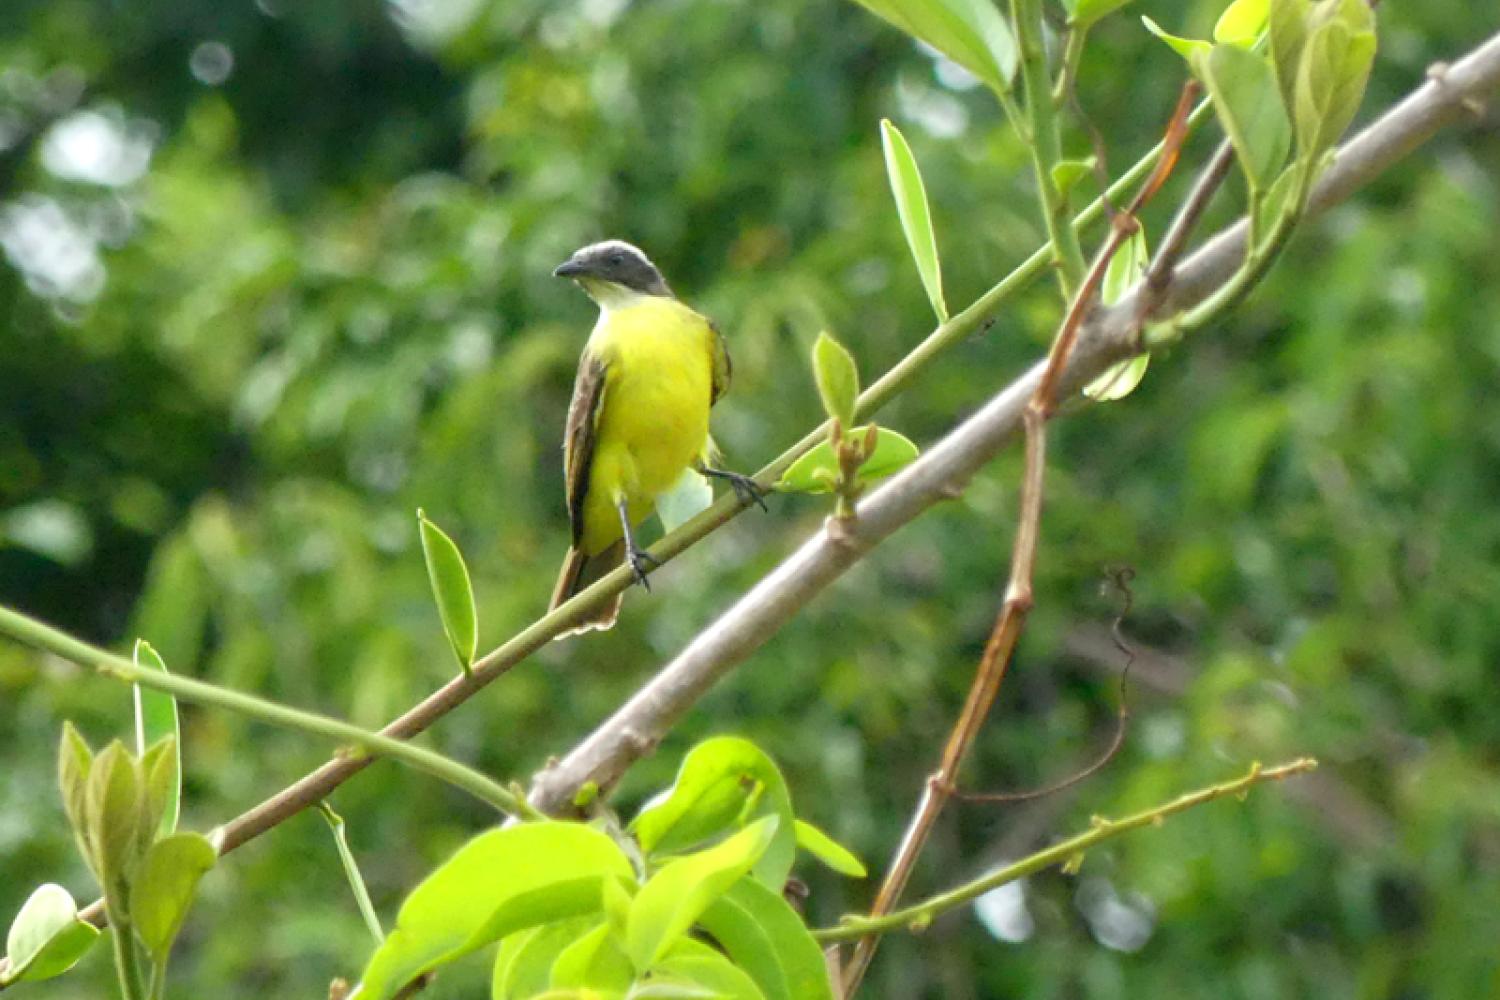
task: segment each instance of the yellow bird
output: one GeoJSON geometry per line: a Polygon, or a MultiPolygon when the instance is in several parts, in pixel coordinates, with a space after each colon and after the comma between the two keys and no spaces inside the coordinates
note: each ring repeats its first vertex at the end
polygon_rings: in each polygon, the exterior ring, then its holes
{"type": "MultiPolygon", "coordinates": [[[[553,272],[576,281],[599,307],[599,317],[582,354],[567,418],[564,447],[566,498],[573,539],[550,603],[555,608],[624,562],[629,563],[636,581],[649,589],[646,573],[657,562],[635,543],[634,530],[655,508],[657,498],[671,488],[687,468],[728,481],[742,502],[763,504],[764,491],[750,477],[710,467],[709,411],[729,386],[731,366],[725,342],[712,322],[677,300],[653,263],[635,246],[615,239],[583,247],[553,272]]],[[[623,593],[568,634],[612,627],[618,615],[623,593]]]]}

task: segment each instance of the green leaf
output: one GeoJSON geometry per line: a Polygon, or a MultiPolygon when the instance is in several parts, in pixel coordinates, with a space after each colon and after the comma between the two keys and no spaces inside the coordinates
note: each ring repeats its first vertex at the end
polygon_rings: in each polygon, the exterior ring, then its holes
{"type": "Polygon", "coordinates": [[[644,853],[657,856],[689,849],[764,816],[776,816],[779,821],[773,842],[755,866],[755,876],[779,892],[792,868],[796,846],[792,804],[785,782],[774,762],[753,743],[740,737],[718,736],[701,742],[685,756],[672,787],[643,807],[630,825],[644,853]]]}
{"type": "Polygon", "coordinates": [[[1092,155],[1086,158],[1061,160],[1052,166],[1051,173],[1053,183],[1062,197],[1067,198],[1079,182],[1093,173],[1097,164],[1097,158],[1092,155]]]}
{"type": "Polygon", "coordinates": [[[713,499],[713,490],[706,478],[690,467],[683,471],[674,484],[665,492],[656,496],[655,509],[664,532],[671,532],[710,506],[713,499]]]}
{"type": "MultiPolygon", "coordinates": [[[[900,131],[887,118],[881,121],[882,144],[889,181],[902,227],[928,297],[940,322],[946,322],[949,317],[942,286],[941,266],[925,186],[912,151],[900,131]]],[[[854,414],[851,407],[847,417],[840,415],[846,427],[853,423],[854,414]]]]}
{"type": "Polygon", "coordinates": [[[386,1000],[417,976],[524,928],[600,910],[601,876],[632,878],[631,862],[607,835],[578,823],[548,821],[491,830],[471,840],[413,890],[401,907],[394,930],[374,953],[362,977],[359,1000],[386,1000]]]}
{"type": "Polygon", "coordinates": [[[720,944],[736,965],[748,973],[769,1000],[830,1000],[834,997],[822,951],[802,919],[780,893],[750,879],[741,879],[704,912],[698,923],[720,944]]]}
{"type": "Polygon", "coordinates": [[[139,761],[139,773],[143,783],[141,795],[141,819],[137,829],[137,855],[143,857],[162,829],[171,801],[178,789],[177,744],[175,737],[167,735],[149,747],[139,761]]]}
{"type": "Polygon", "coordinates": [[[59,746],[58,779],[66,814],[82,855],[92,868],[94,866],[92,849],[89,845],[85,815],[87,784],[94,758],[92,751],[72,723],[65,720],[59,746]]]}
{"type": "Polygon", "coordinates": [[[477,613],[470,577],[462,556],[456,544],[419,509],[417,513],[422,547],[431,586],[440,614],[444,630],[463,670],[468,673],[477,650],[477,613]]]}
{"type": "MultiPolygon", "coordinates": [[[[825,440],[812,448],[789,467],[775,486],[777,490],[786,492],[827,493],[832,491],[838,467],[831,445],[825,440]]],[[[858,470],[855,477],[857,483],[864,485],[894,473],[918,457],[919,450],[911,440],[889,428],[881,427],[874,452],[858,470]]],[[[866,431],[862,426],[846,433],[848,437],[859,439],[866,431]]]]}
{"type": "MultiPolygon", "coordinates": [[[[1372,28],[1362,26],[1357,16],[1330,21],[1317,28],[1307,42],[1299,69],[1294,103],[1296,128],[1299,150],[1302,156],[1317,156],[1334,145],[1343,134],[1359,108],[1373,63],[1377,39],[1372,28]]],[[[1362,0],[1355,0],[1358,7],[1363,8],[1362,0]]]]}
{"type": "Polygon", "coordinates": [[[854,854],[815,825],[799,819],[795,821],[796,839],[798,846],[812,854],[834,871],[853,878],[863,878],[867,876],[867,869],[854,854]]]}
{"type": "MultiPolygon", "coordinates": [[[[175,831],[179,817],[181,790],[181,743],[179,712],[175,698],[168,693],[145,688],[133,684],[135,711],[136,753],[143,758],[148,749],[169,736],[173,741],[170,756],[170,765],[159,780],[166,786],[156,790],[165,796],[156,830],[163,836],[175,831]]],[[[144,640],[138,638],[132,651],[135,665],[167,673],[165,664],[154,648],[144,640]]],[[[143,768],[149,785],[152,781],[150,768],[143,768]]]]}
{"type": "Polygon", "coordinates": [[[861,5],[912,37],[924,42],[965,68],[998,93],[1008,90],[1018,64],[1016,44],[1008,25],[991,0],[855,0],[861,5]]]}
{"type": "Polygon", "coordinates": [[[1266,26],[1269,10],[1270,0],[1235,0],[1224,11],[1216,23],[1213,33],[1214,41],[1244,47],[1252,45],[1266,26]]]}
{"type": "Polygon", "coordinates": [[[729,1000],[764,1000],[765,996],[749,975],[720,954],[705,949],[704,953],[675,956],[662,961],[654,971],[669,981],[678,980],[710,990],[711,995],[729,1000]]]}
{"type": "Polygon", "coordinates": [[[1269,46],[1272,63],[1284,107],[1290,114],[1295,105],[1296,84],[1300,62],[1310,29],[1312,16],[1312,0],[1272,0],[1269,10],[1269,46]]]}
{"type": "MultiPolygon", "coordinates": [[[[1101,285],[1101,301],[1107,305],[1117,302],[1143,277],[1149,260],[1149,251],[1144,229],[1138,229],[1136,233],[1122,245],[1110,262],[1101,285]]],[[[1149,364],[1149,354],[1141,354],[1112,366],[1082,390],[1084,395],[1101,402],[1118,400],[1132,393],[1143,378],[1149,364]]]]}
{"type": "Polygon", "coordinates": [[[139,858],[137,834],[142,821],[142,783],[137,763],[117,739],[97,756],[90,772],[85,795],[85,822],[95,873],[108,896],[121,901],[125,878],[139,858]]]}
{"type": "Polygon", "coordinates": [[[596,916],[590,915],[555,922],[519,931],[504,938],[497,953],[492,976],[491,1000],[519,1000],[536,996],[547,989],[552,967],[561,952],[596,924],[596,916]]]}
{"type": "Polygon", "coordinates": [[[1070,24],[1076,27],[1087,27],[1131,2],[1131,0],[1064,0],[1064,6],[1068,13],[1070,24]]]}
{"type": "Polygon", "coordinates": [[[628,920],[629,912],[634,893],[634,885],[628,880],[606,877],[601,882],[601,906],[611,930],[618,936],[623,938],[628,920]]]}
{"type": "Polygon", "coordinates": [[[632,902],[627,925],[626,949],[637,970],[652,967],[687,932],[705,909],[745,874],[770,846],[780,824],[776,816],[765,816],[714,847],[670,862],[648,880],[632,902]]]}
{"type": "Polygon", "coordinates": [[[851,354],[825,330],[819,334],[813,347],[813,364],[815,381],[826,412],[830,418],[839,420],[846,429],[852,425],[859,391],[859,381],[856,364],[851,354]]]}
{"type": "Polygon", "coordinates": [[[709,988],[682,981],[658,979],[637,983],[626,995],[625,1000],[721,1000],[723,994],[709,988]]]}
{"type": "Polygon", "coordinates": [[[1143,379],[1149,365],[1150,353],[1143,353],[1113,365],[1083,389],[1084,395],[1100,402],[1116,401],[1130,395],[1138,386],[1143,379]]]}
{"type": "Polygon", "coordinates": [[[54,977],[70,969],[89,948],[100,933],[94,926],[78,918],[76,903],[65,888],[48,882],[40,886],[25,901],[10,927],[7,939],[7,971],[0,985],[23,980],[38,981],[54,977]]]}
{"type": "Polygon", "coordinates": [[[216,863],[217,853],[208,839],[196,833],[183,832],[170,835],[152,844],[133,882],[131,893],[131,919],[137,935],[150,953],[160,962],[165,959],[193,901],[199,881],[216,863]]]}
{"type": "Polygon", "coordinates": [[[1206,52],[1212,48],[1211,43],[1205,40],[1191,39],[1173,35],[1165,31],[1150,17],[1143,15],[1141,19],[1147,29],[1159,38],[1185,59],[1191,63],[1196,53],[1206,52]]]}
{"type": "Polygon", "coordinates": [[[1206,84],[1219,119],[1234,146],[1241,165],[1252,188],[1263,192],[1281,171],[1291,146],[1291,124],[1279,99],[1272,68],[1267,57],[1232,44],[1218,44],[1206,53],[1194,57],[1195,69],[1206,84]]]}
{"type": "Polygon", "coordinates": [[[615,937],[609,924],[598,925],[572,942],[559,953],[550,972],[549,985],[551,989],[590,988],[623,991],[629,988],[634,978],[635,970],[615,937]]]}

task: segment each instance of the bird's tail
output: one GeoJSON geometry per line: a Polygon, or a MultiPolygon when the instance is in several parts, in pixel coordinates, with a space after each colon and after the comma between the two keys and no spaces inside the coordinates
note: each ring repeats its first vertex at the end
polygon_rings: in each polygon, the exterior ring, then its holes
{"type": "MultiPolygon", "coordinates": [[[[623,539],[596,555],[590,557],[577,548],[570,548],[563,565],[551,599],[549,610],[554,609],[607,574],[624,561],[625,545],[623,539]]],[[[615,624],[624,596],[622,591],[577,625],[556,637],[563,638],[592,630],[607,630],[615,624]]]]}

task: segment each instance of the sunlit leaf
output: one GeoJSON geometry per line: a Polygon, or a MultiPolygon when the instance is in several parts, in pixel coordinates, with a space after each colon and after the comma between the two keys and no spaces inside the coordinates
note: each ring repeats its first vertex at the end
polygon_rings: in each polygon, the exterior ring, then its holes
{"type": "Polygon", "coordinates": [[[1213,33],[1214,42],[1244,46],[1252,45],[1266,25],[1269,11],[1270,0],[1234,0],[1224,11],[1216,23],[1213,33]]]}
{"type": "Polygon", "coordinates": [[[635,968],[645,969],[654,965],[689,929],[708,906],[735,882],[745,875],[771,844],[779,825],[778,817],[768,816],[757,820],[714,847],[671,861],[647,881],[633,900],[628,920],[626,949],[635,968]]]}
{"type": "Polygon", "coordinates": [[[492,975],[491,1000],[522,1000],[536,996],[547,989],[552,967],[561,951],[589,930],[597,921],[595,914],[555,922],[515,932],[504,938],[497,952],[492,975]]]}
{"type": "Polygon", "coordinates": [[[196,833],[181,832],[154,842],[133,880],[130,901],[131,919],[135,932],[147,949],[160,961],[169,952],[194,898],[199,881],[215,864],[217,853],[207,838],[196,833]]]}
{"type": "MultiPolygon", "coordinates": [[[[1116,303],[1144,276],[1149,260],[1149,251],[1145,231],[1141,227],[1120,248],[1111,260],[1101,283],[1101,301],[1107,305],[1116,303]]],[[[1083,389],[1084,395],[1101,402],[1118,400],[1132,393],[1143,378],[1149,363],[1149,354],[1142,354],[1113,365],[1083,389]]]]}
{"type": "Polygon", "coordinates": [[[827,415],[840,421],[846,429],[852,424],[859,390],[859,381],[856,364],[851,354],[835,339],[825,331],[819,333],[813,348],[813,364],[815,381],[827,415]]]}
{"type": "Polygon", "coordinates": [[[1017,68],[1018,56],[1014,39],[1007,23],[991,0],[855,0],[860,4],[911,36],[924,42],[965,68],[997,92],[1007,90],[1017,68]]]}
{"type": "Polygon", "coordinates": [[[444,630],[463,669],[467,672],[472,664],[477,648],[477,612],[469,573],[457,545],[419,509],[418,514],[422,547],[431,586],[439,611],[444,630]]]}
{"type": "MultiPolygon", "coordinates": [[[[775,486],[778,490],[786,492],[827,493],[832,491],[838,467],[831,445],[825,440],[808,451],[789,467],[775,486]]],[[[919,450],[911,440],[888,428],[880,427],[875,451],[859,469],[856,475],[856,482],[866,484],[895,473],[919,456],[919,450]]],[[[865,427],[861,426],[849,432],[849,436],[857,438],[865,433],[865,427]]]]}
{"type": "Polygon", "coordinates": [[[635,971],[608,924],[600,924],[573,941],[559,953],[550,972],[549,985],[551,989],[586,988],[623,991],[629,988],[634,978],[635,971]]]}
{"type": "MultiPolygon", "coordinates": [[[[141,757],[151,747],[167,736],[172,738],[170,764],[160,781],[165,782],[165,797],[158,827],[159,834],[164,836],[175,831],[179,817],[181,790],[181,742],[179,712],[175,698],[168,693],[134,685],[136,751],[141,757]]],[[[138,638],[132,651],[135,665],[167,673],[167,667],[154,648],[144,640],[138,638]]],[[[152,781],[150,771],[146,770],[148,784],[152,781]]]]}
{"type": "Polygon", "coordinates": [[[806,927],[804,921],[779,892],[751,879],[741,879],[705,910],[699,922],[724,949],[735,964],[749,974],[769,1000],[832,1000],[834,995],[821,949],[806,927]]]}
{"type": "Polygon", "coordinates": [[[815,825],[799,819],[795,821],[797,845],[812,854],[834,871],[853,878],[864,878],[867,874],[866,868],[854,854],[815,825]]]}
{"type": "Polygon", "coordinates": [[[608,836],[579,823],[539,822],[488,831],[471,840],[413,890],[401,907],[395,928],[375,952],[365,970],[358,996],[363,1000],[386,1000],[418,975],[519,930],[600,910],[601,876],[633,877],[629,860],[608,836]]]}
{"type": "MultiPolygon", "coordinates": [[[[902,227],[925,290],[939,321],[946,322],[949,317],[942,286],[941,265],[926,190],[915,158],[905,138],[892,122],[885,118],[881,123],[882,142],[889,181],[902,227]]],[[[851,407],[847,417],[840,415],[846,427],[852,423],[854,414],[851,407]]]]}
{"type": "Polygon", "coordinates": [[[710,951],[705,953],[675,956],[660,963],[655,970],[662,975],[712,990],[712,995],[729,1000],[764,1000],[765,996],[749,975],[723,956],[710,951]]]}
{"type": "Polygon", "coordinates": [[[65,973],[84,955],[100,933],[93,925],[79,919],[76,903],[65,888],[49,883],[39,886],[25,901],[10,927],[7,937],[7,968],[3,983],[44,980],[65,973]]]}
{"type": "Polygon", "coordinates": [[[138,856],[138,834],[142,821],[142,784],[137,763],[117,739],[96,757],[88,779],[85,797],[85,823],[96,874],[108,895],[120,892],[127,873],[133,868],[138,856]]]}
{"type": "Polygon", "coordinates": [[[1165,31],[1151,17],[1143,15],[1141,19],[1147,29],[1159,38],[1185,59],[1191,61],[1195,54],[1199,52],[1207,52],[1212,46],[1210,42],[1198,39],[1191,39],[1173,35],[1165,31]]]}
{"type": "Polygon", "coordinates": [[[701,742],[685,756],[673,785],[642,808],[630,826],[647,856],[670,854],[694,847],[763,816],[775,816],[779,821],[773,841],[756,863],[753,873],[767,884],[779,889],[789,874],[795,858],[796,841],[791,800],[784,779],[772,759],[753,743],[740,737],[719,736],[701,742]]]}

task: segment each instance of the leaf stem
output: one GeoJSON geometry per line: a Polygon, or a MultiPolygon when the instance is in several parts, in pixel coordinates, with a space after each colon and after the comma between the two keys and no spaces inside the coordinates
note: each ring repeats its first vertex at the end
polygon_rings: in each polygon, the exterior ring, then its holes
{"type": "Polygon", "coordinates": [[[344,820],[326,800],[318,803],[318,809],[331,829],[341,861],[361,915],[378,945],[384,941],[385,937],[379,918],[374,908],[358,865],[348,845],[344,820]]]}
{"type": "Polygon", "coordinates": [[[1246,793],[1253,786],[1313,770],[1318,764],[1313,758],[1302,758],[1277,767],[1263,770],[1257,763],[1240,778],[1203,788],[1183,795],[1174,800],[1119,820],[1111,821],[1096,817],[1090,830],[927,900],[877,918],[848,916],[837,926],[813,931],[813,938],[826,943],[846,941],[895,930],[924,926],[937,916],[966,903],[992,890],[1057,864],[1064,863],[1104,841],[1149,825],[1158,825],[1169,816],[1222,797],[1246,793]]]}
{"type": "Polygon", "coordinates": [[[268,723],[353,744],[370,754],[388,756],[430,774],[477,797],[509,815],[530,819],[542,818],[538,811],[495,781],[477,771],[433,751],[338,720],[183,676],[140,667],[126,659],[98,648],[8,608],[0,607],[0,633],[27,645],[42,649],[127,683],[167,692],[183,700],[227,709],[268,723]]]}
{"type": "Polygon", "coordinates": [[[139,962],[130,924],[117,913],[112,921],[111,935],[113,943],[115,962],[123,1000],[145,1000],[145,988],[143,984],[139,962]]]}
{"type": "Polygon", "coordinates": [[[1071,302],[1087,266],[1079,239],[1068,222],[1066,202],[1056,184],[1052,169],[1062,160],[1061,145],[1053,87],[1048,73],[1041,0],[1013,0],[1013,18],[1020,58],[1020,74],[1023,83],[1029,145],[1044,220],[1063,298],[1071,302]]]}

